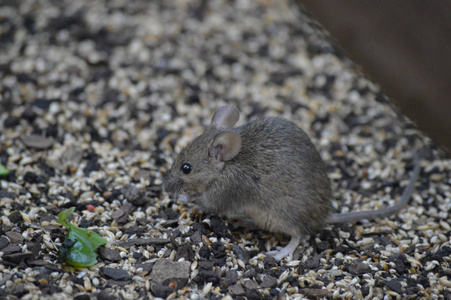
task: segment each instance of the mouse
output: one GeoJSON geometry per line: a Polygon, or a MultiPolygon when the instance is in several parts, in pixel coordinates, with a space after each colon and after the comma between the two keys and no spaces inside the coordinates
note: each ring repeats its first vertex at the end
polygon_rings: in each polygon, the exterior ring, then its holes
{"type": "Polygon", "coordinates": [[[381,209],[344,213],[332,213],[332,194],[331,183],[327,175],[326,166],[308,135],[292,121],[277,117],[258,118],[244,125],[234,127],[239,120],[240,112],[235,106],[226,105],[218,108],[213,115],[211,124],[203,133],[192,140],[179,154],[168,171],[164,174],[163,189],[175,199],[197,205],[203,212],[231,218],[247,218],[258,228],[274,233],[281,233],[292,237],[285,247],[266,253],[280,260],[287,256],[292,257],[294,250],[298,247],[303,236],[315,234],[327,224],[353,222],[387,217],[400,211],[406,204],[414,191],[420,170],[419,157],[414,154],[414,169],[409,182],[400,199],[395,205],[381,209]]]}

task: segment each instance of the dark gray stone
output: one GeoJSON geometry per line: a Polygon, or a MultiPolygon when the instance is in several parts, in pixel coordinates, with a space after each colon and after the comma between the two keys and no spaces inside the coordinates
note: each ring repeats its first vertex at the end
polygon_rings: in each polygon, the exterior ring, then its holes
{"type": "Polygon", "coordinates": [[[273,288],[277,286],[277,279],[275,277],[268,275],[267,274],[260,285],[263,288],[273,288]]]}
{"type": "Polygon", "coordinates": [[[187,284],[190,274],[190,267],[191,263],[187,261],[175,262],[164,259],[156,262],[153,267],[150,277],[152,281],[161,284],[165,286],[172,282],[176,285],[176,289],[182,288],[187,284]]]}
{"type": "Polygon", "coordinates": [[[354,263],[349,266],[349,272],[354,275],[359,275],[371,272],[371,268],[367,265],[361,262],[356,262],[358,263],[354,263]]]}
{"type": "Polygon", "coordinates": [[[392,279],[388,281],[383,281],[384,284],[393,291],[399,294],[403,293],[402,292],[402,287],[400,281],[397,279],[392,279]]]}
{"type": "Polygon", "coordinates": [[[210,270],[213,268],[214,264],[214,263],[208,260],[203,260],[205,261],[198,261],[198,263],[199,269],[210,270]]]}
{"type": "Polygon", "coordinates": [[[233,285],[238,281],[238,272],[235,270],[229,270],[226,274],[225,278],[223,280],[223,284],[226,287],[233,285]]]}
{"type": "Polygon", "coordinates": [[[10,223],[16,224],[24,220],[23,219],[23,218],[20,212],[18,211],[16,211],[14,212],[8,216],[8,219],[12,222],[10,223]]]}
{"type": "Polygon", "coordinates": [[[103,259],[116,262],[121,260],[121,257],[118,251],[117,250],[106,247],[100,247],[99,252],[100,255],[103,259]]]}
{"type": "Polygon", "coordinates": [[[167,285],[163,285],[159,283],[152,283],[151,288],[152,293],[156,296],[164,299],[168,297],[170,294],[174,292],[174,289],[171,287],[167,285]]]}
{"type": "Polygon", "coordinates": [[[243,278],[254,278],[257,274],[254,268],[251,268],[243,274],[243,278]]]}
{"type": "Polygon", "coordinates": [[[143,263],[141,264],[137,264],[136,266],[137,270],[138,268],[142,268],[143,272],[144,272],[148,273],[152,271],[153,267],[154,264],[152,263],[143,263]]]}
{"type": "Polygon", "coordinates": [[[144,195],[144,191],[141,190],[131,185],[125,185],[121,190],[122,193],[127,200],[131,203],[136,206],[141,206],[145,204],[148,200],[144,195]]]}
{"type": "Polygon", "coordinates": [[[121,241],[117,244],[122,247],[140,246],[159,245],[164,245],[170,242],[170,239],[156,238],[136,238],[138,239],[133,239],[125,241],[121,241]]]}
{"type": "Polygon", "coordinates": [[[33,255],[32,253],[28,252],[26,253],[14,253],[5,255],[1,258],[5,261],[7,261],[14,264],[19,264],[19,263],[28,259],[32,257],[33,255]]]}
{"type": "Polygon", "coordinates": [[[325,289],[306,288],[302,288],[304,289],[300,289],[300,293],[304,294],[308,299],[317,299],[330,298],[332,295],[333,294],[329,291],[325,289]]]}
{"type": "Polygon", "coordinates": [[[103,275],[108,277],[116,281],[124,281],[131,280],[132,276],[122,269],[118,269],[106,267],[102,270],[103,275]]]}
{"type": "Polygon", "coordinates": [[[260,288],[259,287],[259,286],[255,281],[251,280],[245,280],[243,284],[245,288],[251,290],[260,288]]]}
{"type": "Polygon", "coordinates": [[[232,296],[244,296],[246,293],[244,289],[241,285],[237,284],[236,284],[229,287],[228,290],[232,296]]]}
{"type": "Polygon", "coordinates": [[[8,192],[4,190],[0,190],[0,199],[3,198],[15,199],[15,197],[14,193],[8,192]]]}
{"type": "Polygon", "coordinates": [[[306,260],[304,264],[307,269],[315,269],[319,267],[320,265],[320,263],[319,258],[315,257],[311,257],[306,260]]]}
{"type": "Polygon", "coordinates": [[[194,253],[191,247],[191,245],[187,244],[186,244],[178,247],[175,260],[177,260],[177,262],[180,258],[184,258],[186,262],[187,261],[191,261],[194,256],[194,253]]]}
{"type": "Polygon", "coordinates": [[[272,256],[266,256],[263,261],[264,264],[266,269],[269,268],[271,268],[277,266],[278,263],[276,259],[272,256]]]}
{"type": "Polygon", "coordinates": [[[199,232],[195,232],[191,237],[192,243],[198,245],[201,241],[202,243],[202,234],[199,232]]]}
{"type": "Polygon", "coordinates": [[[9,244],[1,250],[5,254],[9,254],[18,252],[22,250],[23,249],[19,246],[15,244],[9,244]]]}
{"type": "Polygon", "coordinates": [[[9,243],[10,243],[8,238],[3,236],[3,237],[0,238],[0,250],[4,249],[9,243]]]}
{"type": "Polygon", "coordinates": [[[400,274],[402,274],[408,271],[409,267],[409,264],[407,259],[404,253],[395,253],[395,254],[390,257],[389,256],[389,261],[394,263],[396,267],[395,266],[396,271],[400,274]]]}
{"type": "Polygon", "coordinates": [[[12,231],[9,231],[5,233],[5,234],[13,244],[19,244],[23,243],[24,239],[24,237],[20,233],[12,231]]]}
{"type": "Polygon", "coordinates": [[[10,116],[5,119],[3,124],[5,128],[11,128],[15,127],[20,124],[20,119],[18,117],[14,116],[10,116]]]}

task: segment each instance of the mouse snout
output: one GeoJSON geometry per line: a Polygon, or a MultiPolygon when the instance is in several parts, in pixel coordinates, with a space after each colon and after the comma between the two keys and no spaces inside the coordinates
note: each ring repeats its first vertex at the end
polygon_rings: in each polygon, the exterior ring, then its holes
{"type": "Polygon", "coordinates": [[[180,183],[178,179],[170,175],[170,173],[166,173],[163,177],[163,191],[166,193],[172,194],[172,193],[176,192],[178,186],[179,188],[180,184],[180,183]]]}

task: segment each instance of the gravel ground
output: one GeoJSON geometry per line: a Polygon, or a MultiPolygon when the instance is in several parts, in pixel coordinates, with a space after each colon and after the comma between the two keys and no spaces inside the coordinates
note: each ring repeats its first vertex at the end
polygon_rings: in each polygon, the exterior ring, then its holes
{"type": "Polygon", "coordinates": [[[0,230],[0,297],[11,299],[132,299],[157,297],[200,299],[240,298],[261,299],[286,298],[451,299],[450,241],[451,229],[449,224],[451,163],[430,140],[397,111],[376,84],[361,75],[356,67],[337,51],[319,26],[289,1],[106,1],[3,0],[0,7],[0,161],[11,173],[0,184],[1,219],[0,230]],[[258,116],[280,116],[294,121],[309,134],[326,162],[334,193],[334,210],[343,212],[382,207],[396,203],[409,179],[413,152],[420,153],[422,169],[416,192],[409,205],[396,216],[371,222],[328,226],[316,236],[305,237],[293,258],[279,262],[263,253],[288,242],[289,238],[249,228],[174,202],[161,190],[162,175],[180,150],[210,122],[212,111],[226,103],[238,106],[242,113],[241,124],[258,116]],[[99,263],[89,269],[73,269],[60,262],[57,253],[66,232],[55,220],[60,210],[76,206],[74,221],[78,226],[95,230],[109,242],[99,250],[99,263]]]}

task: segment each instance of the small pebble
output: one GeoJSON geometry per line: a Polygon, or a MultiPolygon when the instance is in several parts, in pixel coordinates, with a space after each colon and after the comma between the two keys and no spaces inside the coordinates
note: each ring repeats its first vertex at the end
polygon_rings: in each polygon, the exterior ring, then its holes
{"type": "Polygon", "coordinates": [[[39,150],[44,150],[49,148],[54,144],[54,140],[53,139],[35,135],[32,135],[28,136],[21,136],[20,139],[27,147],[33,148],[39,150]]]}

